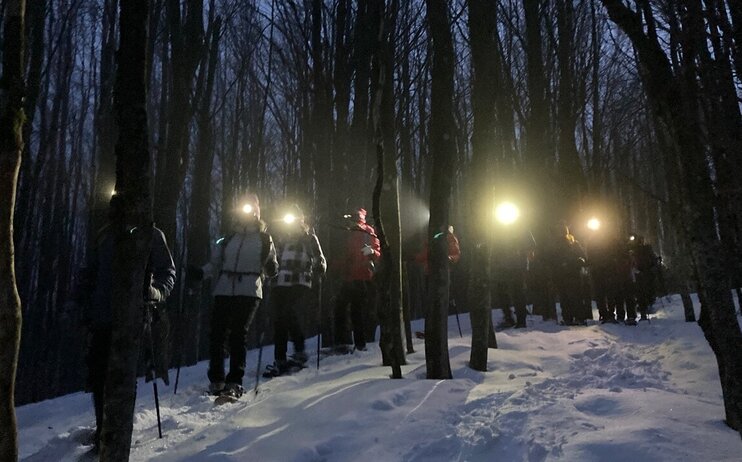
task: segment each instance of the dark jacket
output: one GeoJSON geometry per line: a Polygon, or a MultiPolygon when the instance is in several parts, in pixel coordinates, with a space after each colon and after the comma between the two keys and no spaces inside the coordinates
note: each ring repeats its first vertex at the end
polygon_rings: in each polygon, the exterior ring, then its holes
{"type": "MultiPolygon", "coordinates": [[[[85,305],[84,320],[93,326],[111,323],[112,318],[111,297],[113,286],[112,264],[114,249],[114,235],[110,226],[106,225],[98,233],[93,247],[88,257],[88,263],[82,283],[86,292],[90,294],[90,300],[85,305]]],[[[147,270],[150,274],[150,286],[156,290],[147,292],[146,296],[143,290],[143,298],[150,298],[149,293],[157,293],[156,301],[164,301],[170,293],[175,285],[176,271],[174,263],[163,232],[154,226],[147,270]]]]}

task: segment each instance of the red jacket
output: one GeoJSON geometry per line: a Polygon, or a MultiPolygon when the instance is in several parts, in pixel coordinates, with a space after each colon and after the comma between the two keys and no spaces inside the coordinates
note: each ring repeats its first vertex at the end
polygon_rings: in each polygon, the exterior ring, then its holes
{"type": "Polygon", "coordinates": [[[346,242],[342,268],[344,281],[369,281],[373,278],[374,272],[374,262],[378,260],[380,256],[380,242],[373,227],[364,221],[357,221],[354,227],[350,229],[346,242]],[[369,249],[365,253],[372,252],[364,256],[364,249],[367,245],[369,249]]]}
{"type": "MultiPolygon", "coordinates": [[[[450,263],[455,264],[460,260],[461,253],[458,239],[455,234],[448,232],[450,233],[446,233],[447,247],[448,258],[450,263]]],[[[425,274],[429,274],[429,247],[427,241],[422,250],[414,256],[414,261],[422,265],[425,274]]]]}

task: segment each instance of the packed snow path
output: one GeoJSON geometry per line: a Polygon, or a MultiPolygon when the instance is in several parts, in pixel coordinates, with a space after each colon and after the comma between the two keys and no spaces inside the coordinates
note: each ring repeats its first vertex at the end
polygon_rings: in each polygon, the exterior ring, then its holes
{"type": "MultiPolygon", "coordinates": [[[[592,325],[588,327],[561,327],[530,316],[528,329],[498,332],[499,350],[490,350],[487,373],[469,370],[470,330],[467,314],[461,316],[465,337],[459,338],[454,317],[449,320],[449,345],[454,380],[426,380],[422,340],[415,339],[416,353],[409,355],[403,380],[389,380],[390,368],[381,367],[378,347],[372,344],[367,352],[323,358],[319,372],[313,366],[294,375],[261,382],[258,396],[248,393],[241,402],[214,408],[206,395],[206,363],[182,370],[179,395],[172,395],[172,389],[160,387],[164,439],[158,440],[151,385],[140,383],[131,460],[140,461],[492,461],[742,461],[742,444],[739,435],[725,426],[716,361],[697,324],[683,322],[679,297],[656,303],[660,309],[650,324],[631,327],[620,325],[592,325]]],[[[93,417],[89,396],[81,393],[18,408],[22,459],[29,461],[85,460],[93,417]]],[[[254,385],[257,350],[248,356],[247,389],[254,385]]],[[[272,346],[264,349],[264,358],[272,358],[272,346]]]]}

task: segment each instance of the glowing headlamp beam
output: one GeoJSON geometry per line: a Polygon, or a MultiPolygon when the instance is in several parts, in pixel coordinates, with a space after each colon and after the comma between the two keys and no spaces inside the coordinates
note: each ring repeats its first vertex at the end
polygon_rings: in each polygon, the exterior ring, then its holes
{"type": "Polygon", "coordinates": [[[495,218],[501,223],[505,225],[509,225],[515,222],[520,216],[520,212],[518,208],[515,204],[508,202],[503,202],[496,207],[495,212],[495,218]]]}
{"type": "Polygon", "coordinates": [[[290,213],[289,213],[285,215],[284,215],[283,219],[284,223],[289,224],[290,224],[294,223],[297,219],[298,218],[294,215],[290,213]]]}
{"type": "Polygon", "coordinates": [[[599,230],[601,226],[601,223],[599,219],[595,218],[588,219],[587,226],[590,230],[595,231],[599,230]]]}
{"type": "Polygon", "coordinates": [[[244,204],[242,208],[243,213],[247,214],[251,214],[253,211],[254,210],[252,205],[250,204],[244,204]]]}

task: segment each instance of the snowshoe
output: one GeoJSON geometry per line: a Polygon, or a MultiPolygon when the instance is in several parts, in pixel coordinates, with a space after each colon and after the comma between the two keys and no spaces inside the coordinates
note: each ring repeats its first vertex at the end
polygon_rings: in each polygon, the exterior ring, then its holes
{"type": "Polygon", "coordinates": [[[625,325],[630,326],[637,326],[637,321],[634,319],[628,319],[625,321],[625,325]]]}
{"type": "Polygon", "coordinates": [[[223,390],[216,398],[213,405],[218,406],[223,404],[239,402],[240,397],[244,394],[244,389],[241,385],[237,384],[227,384],[223,390]]]}
{"type": "Polygon", "coordinates": [[[267,365],[262,377],[267,378],[271,378],[285,375],[289,375],[299,371],[300,370],[306,368],[306,364],[293,359],[289,359],[284,361],[277,361],[272,364],[267,365]]]}
{"type": "Polygon", "coordinates": [[[351,354],[354,352],[354,347],[351,345],[342,344],[332,347],[326,348],[322,348],[320,352],[320,356],[331,356],[351,354]]]}
{"type": "Polygon", "coordinates": [[[424,332],[420,331],[416,331],[415,333],[415,337],[419,339],[424,339],[425,337],[425,336],[424,332]]]}

